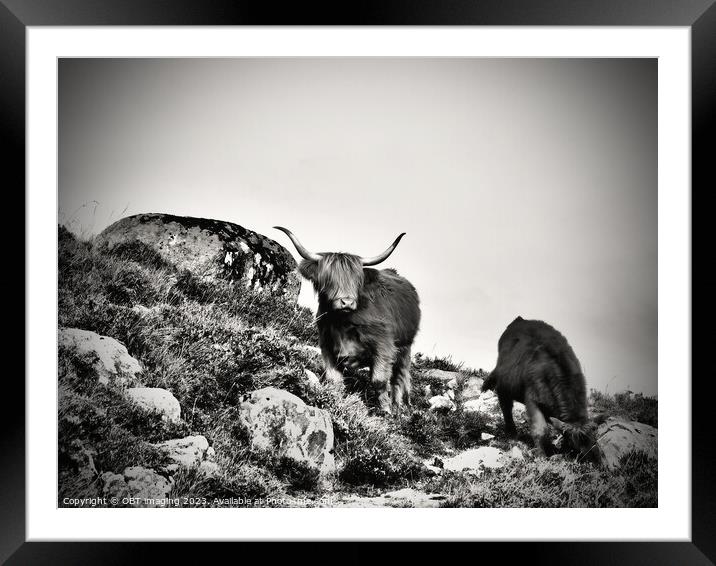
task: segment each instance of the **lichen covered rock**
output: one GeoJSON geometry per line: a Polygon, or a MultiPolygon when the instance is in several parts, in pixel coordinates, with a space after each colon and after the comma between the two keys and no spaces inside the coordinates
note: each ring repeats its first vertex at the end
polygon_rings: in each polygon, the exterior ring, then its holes
{"type": "Polygon", "coordinates": [[[439,412],[444,412],[455,411],[456,407],[453,401],[447,396],[438,395],[433,397],[429,399],[430,411],[439,412]]]}
{"type": "Polygon", "coordinates": [[[163,419],[176,423],[180,421],[181,409],[179,402],[170,391],[160,388],[137,387],[127,389],[125,393],[127,397],[141,407],[148,411],[152,411],[160,413],[163,419]]]}
{"type": "Polygon", "coordinates": [[[172,487],[172,482],[168,480],[153,470],[138,466],[126,467],[122,474],[117,474],[110,472],[102,473],[103,487],[103,495],[109,499],[111,506],[154,507],[161,507],[167,504],[165,500],[172,487]]]}
{"type": "Polygon", "coordinates": [[[207,439],[201,435],[183,437],[162,442],[155,445],[166,452],[172,463],[166,466],[166,471],[172,473],[176,472],[180,467],[189,468],[199,466],[206,459],[209,446],[207,439]]]}
{"type": "Polygon", "coordinates": [[[602,451],[604,463],[611,469],[617,468],[621,457],[627,453],[633,451],[643,452],[648,456],[656,459],[658,446],[658,430],[652,426],[634,421],[629,421],[611,417],[599,426],[597,433],[598,443],[602,451]]]}
{"type": "Polygon", "coordinates": [[[239,408],[240,419],[249,434],[252,445],[257,448],[271,452],[279,457],[285,457],[318,470],[322,474],[332,473],[336,468],[333,454],[334,438],[331,419],[327,411],[306,405],[300,398],[283,390],[268,387],[252,392],[239,408]]]}
{"type": "Polygon", "coordinates": [[[58,332],[58,347],[74,350],[77,356],[84,359],[90,363],[96,372],[98,382],[106,385],[111,383],[118,386],[123,386],[135,381],[137,374],[142,373],[142,368],[138,361],[129,354],[126,347],[118,341],[110,337],[100,335],[95,332],[73,328],[60,328],[58,332]]]}
{"type": "Polygon", "coordinates": [[[97,243],[112,248],[119,245],[140,241],[153,249],[166,261],[197,276],[209,279],[221,278],[239,282],[243,285],[258,290],[264,290],[296,298],[300,289],[300,281],[296,273],[296,263],[293,257],[284,247],[267,237],[230,222],[165,214],[139,214],[124,218],[107,227],[97,238],[97,243]]]}

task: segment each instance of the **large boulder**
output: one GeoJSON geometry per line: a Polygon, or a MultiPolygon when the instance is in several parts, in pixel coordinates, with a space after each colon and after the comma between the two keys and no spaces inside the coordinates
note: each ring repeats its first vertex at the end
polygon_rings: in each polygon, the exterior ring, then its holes
{"type": "Polygon", "coordinates": [[[167,497],[173,485],[171,481],[165,478],[153,470],[138,466],[126,467],[122,474],[116,474],[109,471],[102,474],[103,485],[102,494],[109,499],[110,506],[153,507],[163,507],[168,505],[167,497]]]}
{"type": "Polygon", "coordinates": [[[175,423],[180,422],[181,410],[179,402],[171,392],[161,388],[139,387],[130,388],[125,391],[126,396],[137,405],[150,412],[156,412],[160,414],[164,420],[175,423]]]}
{"type": "Polygon", "coordinates": [[[77,356],[91,364],[97,375],[97,382],[106,385],[110,383],[121,387],[136,381],[136,375],[142,372],[142,368],[137,360],[130,356],[125,346],[113,338],[100,335],[94,332],[72,328],[60,328],[58,332],[58,343],[59,347],[73,350],[77,356]]]}
{"type": "Polygon", "coordinates": [[[306,405],[300,398],[286,391],[271,387],[266,387],[250,394],[246,400],[241,403],[239,410],[241,421],[248,431],[253,446],[272,453],[280,457],[285,457],[318,470],[322,474],[328,474],[335,471],[335,463],[333,454],[334,438],[331,418],[326,411],[306,405]]]}
{"type": "Polygon", "coordinates": [[[165,260],[181,269],[186,269],[195,275],[209,279],[221,278],[239,282],[248,287],[260,290],[266,290],[296,298],[300,289],[300,280],[296,272],[296,263],[292,255],[281,245],[267,237],[231,222],[163,214],[139,214],[124,218],[107,227],[97,238],[97,243],[112,248],[118,245],[139,241],[151,247],[165,260]]]}
{"type": "Polygon", "coordinates": [[[625,454],[632,451],[642,452],[655,459],[657,458],[658,438],[658,430],[652,426],[637,422],[611,417],[599,426],[597,433],[598,443],[603,453],[605,464],[611,469],[618,468],[620,458],[625,454]]]}

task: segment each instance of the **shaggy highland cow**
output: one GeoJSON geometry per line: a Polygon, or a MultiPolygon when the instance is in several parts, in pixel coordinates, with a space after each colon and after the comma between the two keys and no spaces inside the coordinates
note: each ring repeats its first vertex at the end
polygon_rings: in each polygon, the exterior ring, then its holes
{"type": "Polygon", "coordinates": [[[299,273],[312,283],[318,295],[318,310],[316,316],[320,345],[328,380],[342,380],[342,369],[370,366],[372,384],[377,389],[379,409],[385,413],[399,414],[404,403],[409,406],[411,349],[420,321],[419,299],[416,290],[408,280],[402,277],[393,269],[376,270],[367,267],[381,263],[391,255],[404,234],[400,235],[386,251],[372,258],[365,258],[346,253],[313,253],[307,250],[288,229],[276,226],[289,237],[303,259],[299,266],[299,273]]]}
{"type": "Polygon", "coordinates": [[[579,459],[588,459],[598,464],[601,460],[601,452],[595,440],[596,424],[588,420],[587,407],[586,384],[579,361],[564,336],[551,326],[539,320],[527,320],[517,317],[505,330],[498,342],[498,360],[495,368],[483,382],[482,391],[495,390],[504,416],[506,433],[513,435],[517,432],[512,414],[513,401],[525,403],[537,454],[548,455],[554,451],[549,439],[547,419],[562,433],[567,448],[579,451],[579,459]]]}

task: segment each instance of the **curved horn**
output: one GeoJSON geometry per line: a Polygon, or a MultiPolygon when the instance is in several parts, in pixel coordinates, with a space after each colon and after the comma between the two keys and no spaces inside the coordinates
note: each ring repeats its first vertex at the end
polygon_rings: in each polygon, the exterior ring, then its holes
{"type": "Polygon", "coordinates": [[[304,259],[317,261],[321,259],[320,255],[309,251],[301,244],[291,231],[285,228],[278,226],[273,227],[285,233],[289,237],[296,248],[298,252],[304,259]]]}
{"type": "Polygon", "coordinates": [[[371,258],[361,258],[361,261],[364,266],[370,266],[378,264],[382,262],[388,258],[392,253],[397,246],[400,241],[405,234],[406,233],[401,233],[391,245],[391,246],[382,253],[378,255],[371,258]]]}

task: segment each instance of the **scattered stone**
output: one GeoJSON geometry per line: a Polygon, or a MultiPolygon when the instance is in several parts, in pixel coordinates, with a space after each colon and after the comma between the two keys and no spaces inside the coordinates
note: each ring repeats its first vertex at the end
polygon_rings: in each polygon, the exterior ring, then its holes
{"type": "Polygon", "coordinates": [[[146,410],[160,413],[165,420],[176,423],[180,422],[181,408],[179,402],[169,391],[161,388],[136,387],[127,389],[125,393],[127,397],[146,410]]]}
{"type": "Polygon", "coordinates": [[[520,460],[520,461],[524,460],[524,456],[522,452],[519,447],[515,446],[511,449],[511,450],[509,454],[510,457],[515,460],[520,460]]]}
{"type": "Polygon", "coordinates": [[[440,501],[444,500],[446,496],[439,494],[430,494],[411,488],[404,488],[399,490],[393,491],[385,494],[385,498],[392,499],[400,503],[399,507],[415,507],[426,508],[439,507],[440,501]],[[410,505],[405,505],[406,502],[410,505]]]}
{"type": "Polygon", "coordinates": [[[468,376],[463,385],[462,397],[464,401],[467,401],[478,398],[482,393],[481,389],[484,379],[476,376],[468,376]]]}
{"type": "Polygon", "coordinates": [[[456,407],[452,400],[444,396],[439,395],[432,397],[429,401],[430,406],[429,411],[452,411],[456,410],[456,407]]]}
{"type": "MultiPolygon", "coordinates": [[[[495,421],[502,421],[503,417],[498,398],[496,394],[492,391],[487,391],[482,393],[479,397],[468,400],[463,405],[463,410],[468,413],[473,412],[479,412],[489,417],[495,421]]],[[[527,417],[525,407],[522,403],[514,402],[513,407],[513,416],[516,422],[525,421],[527,417]]]]}
{"type": "Polygon", "coordinates": [[[451,380],[447,382],[446,387],[450,390],[454,390],[457,388],[458,384],[457,380],[456,378],[452,378],[451,380]]]}
{"type": "Polygon", "coordinates": [[[332,421],[327,411],[306,405],[300,398],[288,392],[271,387],[266,387],[250,394],[247,400],[240,404],[240,419],[249,432],[253,446],[316,468],[323,474],[335,472],[335,463],[333,453],[334,439],[332,421]]]}
{"type": "Polygon", "coordinates": [[[430,386],[431,385],[425,385],[423,391],[424,396],[427,398],[433,397],[432,396],[432,390],[430,386]]]}
{"type": "Polygon", "coordinates": [[[122,506],[129,505],[133,507],[161,507],[166,505],[165,499],[174,484],[153,470],[138,466],[126,467],[123,474],[115,474],[111,472],[106,472],[101,476],[104,483],[103,488],[103,496],[117,499],[111,505],[122,506]],[[134,498],[133,502],[121,502],[126,498],[134,498]]]}
{"type": "Polygon", "coordinates": [[[308,369],[304,369],[304,373],[307,381],[310,386],[314,388],[320,387],[320,381],[318,377],[315,373],[308,369]]]}
{"type": "Polygon", "coordinates": [[[77,355],[91,363],[97,374],[98,383],[106,385],[111,382],[118,386],[124,386],[137,380],[136,375],[142,372],[141,364],[129,354],[126,347],[118,341],[110,337],[100,335],[94,332],[72,328],[60,328],[58,332],[58,346],[74,350],[77,355]]]}
{"type": "Polygon", "coordinates": [[[443,467],[443,462],[438,458],[436,457],[432,459],[428,459],[423,462],[424,467],[429,471],[430,471],[432,475],[438,475],[442,473],[443,467]]]}
{"type": "Polygon", "coordinates": [[[446,393],[445,395],[452,401],[454,401],[455,397],[455,394],[453,390],[451,389],[449,389],[446,393]]]}
{"type": "Polygon", "coordinates": [[[167,472],[174,473],[181,467],[189,468],[200,465],[206,456],[209,447],[207,439],[202,435],[184,437],[183,438],[170,440],[156,444],[157,447],[166,451],[172,463],[165,467],[167,472]]]}
{"type": "Polygon", "coordinates": [[[439,369],[429,369],[425,371],[424,376],[431,379],[438,380],[442,381],[447,384],[452,380],[456,380],[463,375],[459,372],[441,370],[439,369]]]}
{"type": "Polygon", "coordinates": [[[610,417],[603,424],[598,427],[597,433],[598,443],[603,453],[605,464],[611,469],[617,468],[619,464],[619,459],[625,454],[631,451],[640,451],[655,459],[657,458],[658,438],[658,430],[652,426],[637,422],[610,417]]]}
{"type": "Polygon", "coordinates": [[[180,269],[185,269],[198,276],[210,280],[221,278],[239,282],[248,288],[276,292],[296,299],[300,288],[300,280],[296,271],[296,263],[291,253],[274,240],[233,223],[224,221],[160,214],[138,214],[121,219],[105,229],[97,238],[97,244],[113,248],[119,245],[140,241],[156,251],[162,259],[180,269]]]}
{"type": "Polygon", "coordinates": [[[447,498],[441,494],[431,494],[411,488],[406,488],[373,497],[364,497],[352,494],[333,502],[332,507],[371,508],[391,507],[398,508],[436,508],[447,498]]]}
{"type": "Polygon", "coordinates": [[[499,449],[494,447],[485,446],[477,448],[470,449],[460,453],[453,457],[444,460],[444,468],[453,471],[461,471],[465,469],[478,470],[481,468],[500,468],[504,466],[505,462],[505,458],[504,453],[499,449]]]}
{"type": "Polygon", "coordinates": [[[463,406],[463,410],[466,412],[477,412],[492,415],[501,415],[501,410],[499,406],[499,402],[496,394],[491,391],[486,391],[477,398],[466,401],[463,406]]]}
{"type": "Polygon", "coordinates": [[[481,435],[481,440],[484,441],[488,441],[496,437],[492,434],[484,432],[482,432],[481,435]]]}

